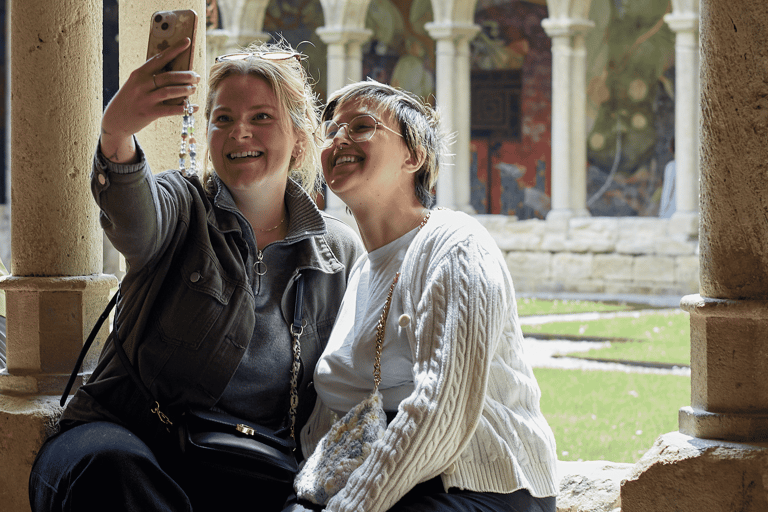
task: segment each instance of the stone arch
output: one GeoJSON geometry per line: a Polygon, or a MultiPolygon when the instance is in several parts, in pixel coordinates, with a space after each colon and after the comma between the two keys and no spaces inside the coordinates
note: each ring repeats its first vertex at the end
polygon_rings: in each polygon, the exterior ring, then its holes
{"type": "Polygon", "coordinates": [[[589,19],[589,12],[591,4],[591,0],[547,0],[547,5],[549,12],[549,17],[552,18],[581,19],[585,20],[589,19]]]}
{"type": "Polygon", "coordinates": [[[461,24],[472,25],[477,2],[477,0],[432,0],[432,5],[435,24],[453,24],[451,25],[461,24]]]}
{"type": "Polygon", "coordinates": [[[365,29],[365,18],[368,11],[371,0],[320,0],[323,10],[325,18],[325,27],[352,29],[361,30],[365,29]]]}

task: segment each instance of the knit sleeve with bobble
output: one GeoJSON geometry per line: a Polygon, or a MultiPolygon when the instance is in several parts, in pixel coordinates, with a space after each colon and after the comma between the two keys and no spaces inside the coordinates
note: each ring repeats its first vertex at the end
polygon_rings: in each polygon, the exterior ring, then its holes
{"type": "Polygon", "coordinates": [[[452,231],[447,228],[418,241],[409,249],[418,256],[407,258],[402,268],[401,281],[404,311],[414,320],[407,327],[414,358],[413,366],[415,389],[400,405],[399,412],[364,463],[351,476],[346,487],[330,501],[326,510],[351,512],[363,510],[369,512],[386,511],[417,484],[439,475],[456,459],[472,437],[481,416],[491,360],[509,312],[509,285],[500,266],[504,263],[466,230],[452,231]]]}

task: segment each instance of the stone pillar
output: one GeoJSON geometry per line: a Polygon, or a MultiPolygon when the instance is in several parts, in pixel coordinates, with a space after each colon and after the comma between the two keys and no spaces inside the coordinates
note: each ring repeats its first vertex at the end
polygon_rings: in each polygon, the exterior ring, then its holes
{"type": "Polygon", "coordinates": [[[551,144],[552,148],[551,171],[552,208],[547,216],[547,220],[567,220],[573,217],[589,217],[590,214],[586,207],[587,179],[586,144],[586,53],[584,33],[595,25],[592,21],[583,19],[560,18],[547,18],[542,21],[543,28],[552,39],[552,89],[551,144]]]}
{"type": "Polygon", "coordinates": [[[622,512],[665,510],[673,503],[676,510],[726,510],[759,511],[768,510],[768,381],[768,252],[764,249],[768,233],[767,200],[768,174],[764,171],[768,157],[768,104],[764,72],[762,53],[768,42],[768,4],[755,0],[704,0],[701,9],[701,92],[702,114],[701,135],[700,262],[700,294],[683,297],[681,304],[691,317],[691,405],[679,410],[679,434],[662,436],[638,464],[635,473],[622,487],[622,512]]]}
{"type": "Polygon", "coordinates": [[[700,98],[699,75],[699,0],[675,0],[673,3],[674,11],[663,18],[669,26],[676,33],[675,56],[676,75],[675,80],[675,122],[676,210],[670,222],[673,231],[695,235],[698,230],[699,160],[699,120],[700,98]]]}
{"type": "Polygon", "coordinates": [[[425,27],[432,38],[436,40],[436,103],[441,112],[443,126],[448,133],[456,134],[456,139],[451,149],[454,154],[454,166],[443,166],[438,179],[436,195],[438,205],[471,213],[475,213],[470,203],[470,166],[471,112],[470,61],[469,42],[479,32],[479,27],[473,24],[445,23],[427,23],[425,27]]]}
{"type": "Polygon", "coordinates": [[[768,103],[764,76],[753,71],[764,62],[756,60],[768,43],[768,25],[756,21],[768,21],[768,4],[751,0],[710,0],[702,5],[702,96],[701,159],[700,296],[686,297],[683,303],[691,313],[692,343],[692,408],[686,408],[681,418],[681,431],[700,437],[736,440],[768,440],[768,360],[765,356],[768,344],[768,255],[764,248],[768,233],[767,200],[768,176],[764,169],[768,160],[768,103]]]}
{"type": "MultiPolygon", "coordinates": [[[[198,15],[197,38],[193,60],[193,69],[204,79],[198,85],[196,93],[190,98],[192,102],[203,106],[206,98],[207,68],[205,0],[167,0],[160,4],[154,0],[135,0],[128,2],[119,2],[120,61],[119,65],[120,83],[123,84],[133,70],[146,61],[147,47],[151,14],[158,10],[193,9],[198,15]]],[[[178,169],[178,151],[181,133],[181,115],[159,119],[140,132],[137,137],[146,155],[152,169],[155,173],[169,169],[178,169]]],[[[201,165],[206,151],[205,121],[202,110],[195,115],[197,139],[197,151],[201,165]]]]}
{"type": "MultiPolygon", "coordinates": [[[[362,72],[362,57],[361,46],[372,36],[372,31],[368,29],[344,28],[325,27],[319,27],[316,31],[318,35],[327,46],[327,94],[329,95],[346,85],[363,79],[362,72]]],[[[343,203],[330,189],[326,189],[325,200],[325,211],[334,216],[343,220],[356,230],[357,226],[352,216],[348,214],[343,203]]]]}
{"type": "Polygon", "coordinates": [[[102,275],[102,244],[97,209],[90,194],[89,177],[102,109],[102,3],[95,0],[76,0],[64,3],[45,0],[13,0],[8,4],[12,19],[9,24],[11,111],[11,192],[13,197],[11,267],[12,275],[0,279],[0,286],[6,291],[7,313],[7,368],[0,373],[0,428],[5,442],[0,443],[0,494],[3,510],[28,510],[27,484],[30,467],[49,426],[58,417],[58,396],[91,327],[108,301],[109,290],[117,284],[115,277],[102,275]]]}

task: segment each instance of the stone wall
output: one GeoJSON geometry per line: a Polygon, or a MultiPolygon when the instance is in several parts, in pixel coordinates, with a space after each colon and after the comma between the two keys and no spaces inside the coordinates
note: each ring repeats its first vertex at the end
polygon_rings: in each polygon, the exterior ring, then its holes
{"type": "Polygon", "coordinates": [[[504,253],[517,291],[529,293],[558,292],[663,295],[685,295],[699,292],[698,235],[676,229],[675,224],[665,219],[642,217],[603,217],[573,218],[568,221],[548,221],[536,219],[517,221],[514,217],[496,216],[477,216],[478,220],[488,229],[504,253]]]}

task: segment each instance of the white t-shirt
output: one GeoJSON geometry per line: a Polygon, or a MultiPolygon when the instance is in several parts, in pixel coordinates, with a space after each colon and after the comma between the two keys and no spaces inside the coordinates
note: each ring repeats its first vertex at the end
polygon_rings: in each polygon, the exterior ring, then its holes
{"type": "MultiPolygon", "coordinates": [[[[406,251],[418,232],[417,227],[396,240],[359,258],[351,271],[345,295],[327,346],[316,367],[314,378],[315,387],[324,404],[338,414],[343,415],[369,395],[373,389],[373,369],[378,321],[383,311],[388,291],[405,257],[406,251]]],[[[400,290],[395,286],[386,325],[381,360],[381,371],[382,381],[379,389],[384,399],[384,410],[396,412],[400,402],[412,393],[414,386],[412,367],[414,361],[405,331],[398,323],[403,312],[400,290]]]]}

